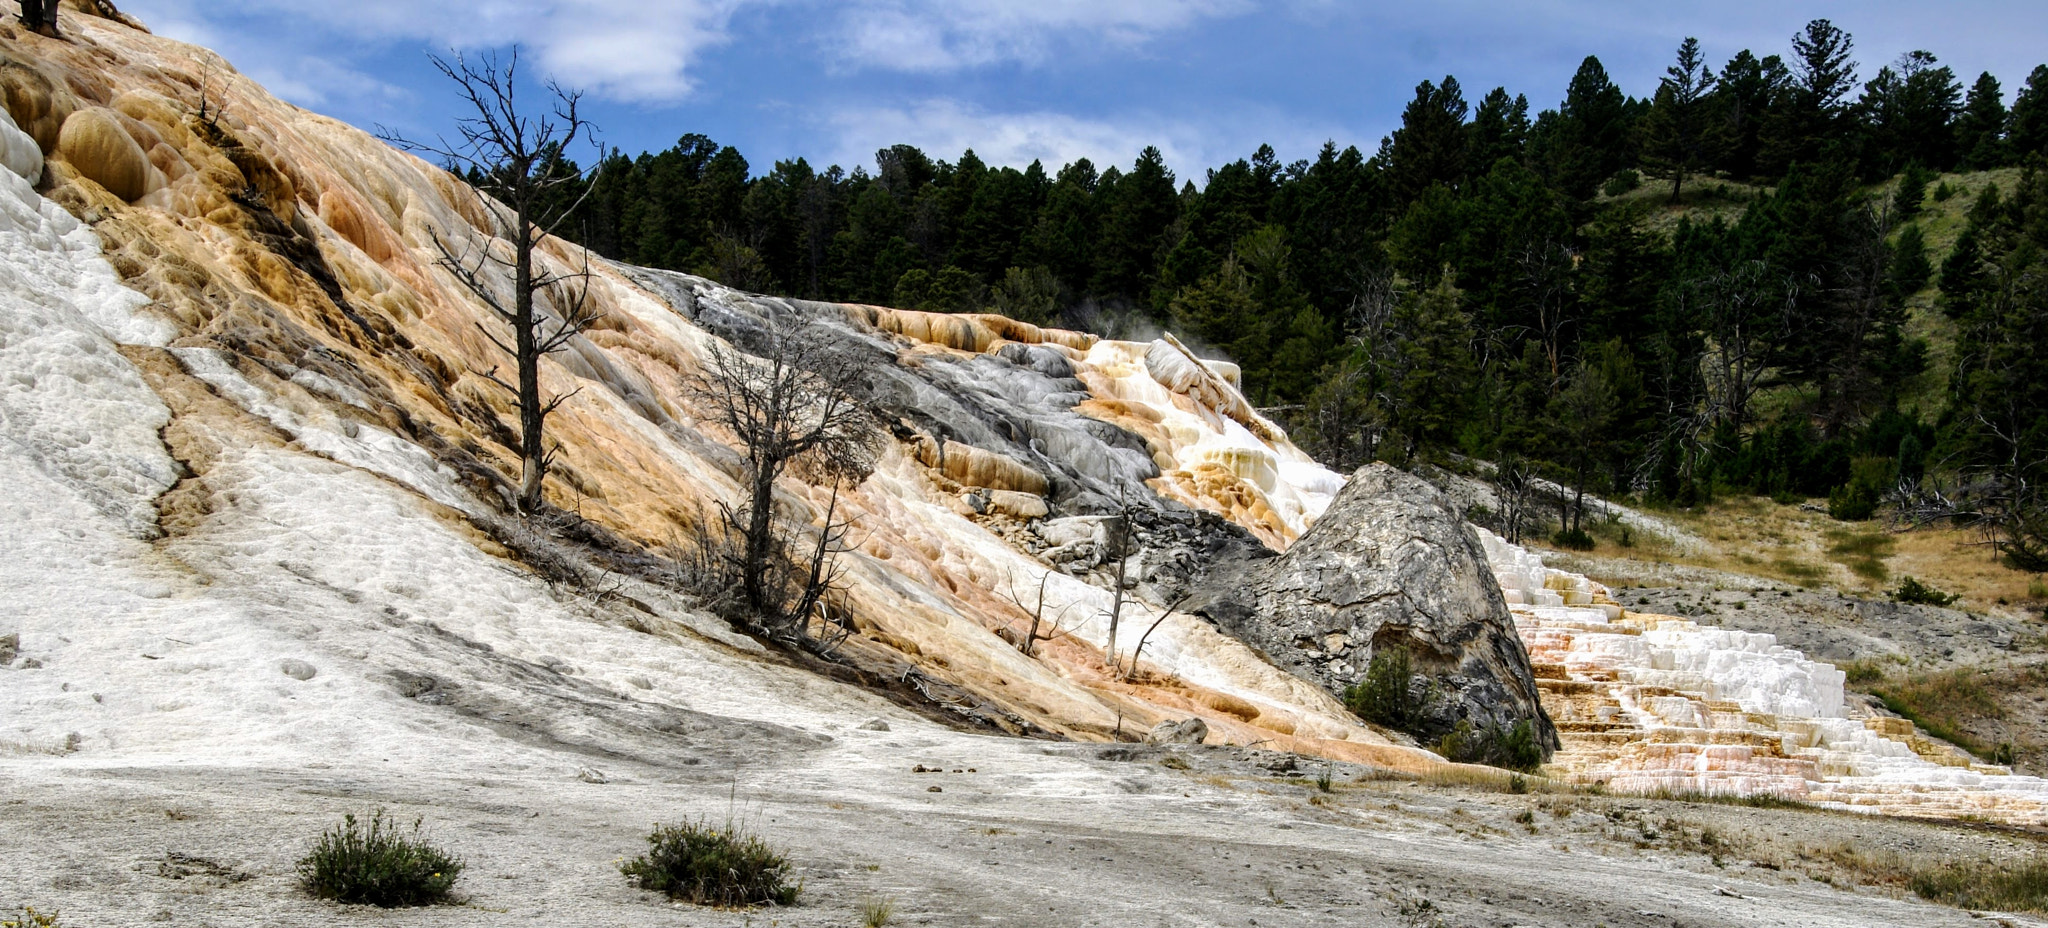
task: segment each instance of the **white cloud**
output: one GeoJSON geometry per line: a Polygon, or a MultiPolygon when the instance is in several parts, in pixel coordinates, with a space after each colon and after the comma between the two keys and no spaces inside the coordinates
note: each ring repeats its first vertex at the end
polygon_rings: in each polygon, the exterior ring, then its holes
{"type": "Polygon", "coordinates": [[[1081,157],[1089,158],[1100,172],[1113,164],[1127,170],[1144,146],[1157,146],[1178,178],[1203,186],[1205,168],[1250,156],[1258,143],[1243,144],[1245,138],[1262,139],[1274,145],[1284,160],[1313,157],[1325,140],[1346,135],[1334,126],[1309,126],[1301,117],[1277,110],[1204,115],[1193,119],[1172,119],[1146,114],[1091,118],[1051,111],[1001,112],[950,99],[933,98],[903,106],[840,107],[825,111],[817,119],[821,134],[831,139],[827,160],[845,167],[872,166],[876,150],[897,143],[915,145],[932,157],[953,160],[970,147],[985,164],[1020,168],[1038,159],[1049,173],[1081,157]]]}
{"type": "Polygon", "coordinates": [[[902,107],[872,107],[832,110],[822,119],[834,141],[831,160],[844,166],[871,165],[876,150],[897,143],[915,145],[933,157],[953,160],[970,147],[984,163],[1022,168],[1036,159],[1050,172],[1083,156],[1092,160],[1100,170],[1112,164],[1127,165],[1145,145],[1158,145],[1170,164],[1191,164],[1189,147],[1200,147],[1195,132],[1184,126],[1126,121],[1111,122],[1087,119],[1056,112],[1001,113],[986,111],[955,100],[932,99],[902,107]]]}
{"type": "Polygon", "coordinates": [[[835,27],[823,37],[847,57],[837,59],[844,68],[942,72],[1006,62],[1036,65],[1049,62],[1064,46],[1094,40],[1122,47],[1134,47],[1160,34],[1185,28],[1205,19],[1239,14],[1252,9],[1251,0],[980,0],[853,0],[840,4],[835,27]]]}
{"type": "Polygon", "coordinates": [[[475,0],[455,3],[408,0],[228,0],[200,5],[187,0],[138,0],[125,4],[146,20],[168,23],[167,35],[196,38],[246,30],[250,22],[316,28],[365,42],[417,41],[460,50],[522,45],[540,71],[599,95],[620,100],[664,102],[680,99],[693,89],[689,71],[701,52],[727,41],[730,19],[740,6],[765,0],[475,0]]]}
{"type": "MultiPolygon", "coordinates": [[[[175,36],[200,41],[242,36],[251,47],[259,35],[285,49],[320,55],[317,40],[320,33],[371,44],[408,40],[464,50],[521,44],[540,71],[613,100],[660,103],[682,100],[696,88],[691,74],[703,53],[732,40],[732,19],[744,9],[780,7],[839,70],[946,72],[1007,62],[1041,66],[1069,49],[1106,44],[1123,54],[1156,36],[1251,9],[1252,0],[725,0],[470,0],[458,3],[399,0],[131,0],[133,11],[175,36]]],[[[303,83],[279,68],[288,83],[303,83]]]]}

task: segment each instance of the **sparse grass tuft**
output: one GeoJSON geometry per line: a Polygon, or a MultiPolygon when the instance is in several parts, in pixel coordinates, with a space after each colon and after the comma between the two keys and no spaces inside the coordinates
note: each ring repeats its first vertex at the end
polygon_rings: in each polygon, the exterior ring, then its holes
{"type": "Polygon", "coordinates": [[[366,830],[353,814],[345,815],[343,823],[323,833],[311,852],[296,863],[302,887],[316,896],[348,904],[368,904],[386,908],[435,904],[445,900],[465,864],[425,840],[421,834],[422,819],[416,818],[409,829],[403,829],[381,809],[373,813],[366,830]]]}
{"type": "Polygon", "coordinates": [[[2048,911],[2048,857],[2037,855],[2022,862],[1980,861],[1949,861],[1931,869],[1912,874],[1908,882],[1914,892],[1923,898],[1967,909],[1986,909],[2002,911],[2048,911]]]}
{"type": "Polygon", "coordinates": [[[894,899],[887,897],[865,899],[861,904],[862,928],[883,928],[893,923],[894,911],[894,899]]]}
{"type": "Polygon", "coordinates": [[[1829,553],[1832,558],[1847,567],[1856,575],[1875,584],[1888,580],[1889,572],[1882,560],[1891,554],[1896,546],[1892,537],[1881,532],[1830,531],[1827,536],[1830,542],[1829,553]]]}
{"type": "Polygon", "coordinates": [[[649,853],[621,864],[620,871],[642,888],[663,893],[672,898],[700,905],[743,907],[765,904],[790,905],[795,903],[801,887],[790,883],[790,864],[759,837],[728,821],[721,830],[701,821],[669,826],[658,825],[648,836],[649,853]]]}
{"type": "Polygon", "coordinates": [[[1641,798],[1662,801],[1726,805],[1768,809],[1811,809],[1811,805],[1803,801],[1786,798],[1775,794],[1761,793],[1746,795],[1661,789],[1651,792],[1638,794],[1641,798]]]}
{"type": "Polygon", "coordinates": [[[1863,686],[1883,681],[1886,677],[1885,672],[1876,661],[1864,660],[1856,660],[1842,663],[1837,666],[1845,673],[1845,682],[1852,686],[1863,686]]]}
{"type": "Polygon", "coordinates": [[[0,918],[0,928],[60,928],[57,912],[41,913],[32,907],[24,906],[14,915],[0,918]]]}
{"type": "Polygon", "coordinates": [[[2012,751],[2010,745],[1987,745],[1966,732],[1963,726],[1973,719],[2002,717],[2004,713],[1981,672],[1965,667],[1938,673],[1910,675],[1871,687],[1870,692],[1881,700],[1889,710],[1913,722],[1929,734],[1958,746],[1981,758],[1995,762],[2010,763],[2012,751]]]}
{"type": "Polygon", "coordinates": [[[1771,563],[1772,569],[1780,576],[1802,587],[1817,587],[1822,581],[1824,572],[1821,568],[1812,564],[1791,558],[1780,558],[1771,563]]]}

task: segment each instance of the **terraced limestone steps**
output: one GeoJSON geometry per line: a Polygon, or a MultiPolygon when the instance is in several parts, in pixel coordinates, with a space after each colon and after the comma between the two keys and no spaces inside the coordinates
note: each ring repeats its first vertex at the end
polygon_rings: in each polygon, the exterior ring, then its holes
{"type": "Polygon", "coordinates": [[[1842,671],[1777,643],[1775,636],[1707,626],[1677,617],[1626,612],[1603,586],[1577,574],[1550,569],[1534,554],[1481,529],[1482,540],[1563,745],[1551,762],[1567,778],[1622,793],[1770,795],[1839,808],[1918,817],[1980,818],[2013,824],[2048,824],[2048,779],[2013,775],[2009,768],[1985,763],[1916,729],[1909,720],[1875,715],[1844,700],[1842,671]]]}

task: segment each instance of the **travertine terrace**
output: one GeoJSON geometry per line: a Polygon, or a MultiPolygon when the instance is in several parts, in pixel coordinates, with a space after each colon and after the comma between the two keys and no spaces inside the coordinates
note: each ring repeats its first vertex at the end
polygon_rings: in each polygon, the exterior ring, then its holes
{"type": "Polygon", "coordinates": [[[1942,818],[1973,817],[2018,824],[2048,824],[2048,780],[2018,775],[1927,737],[1906,720],[1851,711],[1843,696],[1843,672],[1778,644],[1774,636],[1700,625],[1679,617],[1626,612],[1601,585],[1578,575],[1546,568],[1539,557],[1488,532],[1484,541],[1564,745],[1553,765],[1572,779],[1627,793],[1768,795],[1863,811],[1942,818]]]}

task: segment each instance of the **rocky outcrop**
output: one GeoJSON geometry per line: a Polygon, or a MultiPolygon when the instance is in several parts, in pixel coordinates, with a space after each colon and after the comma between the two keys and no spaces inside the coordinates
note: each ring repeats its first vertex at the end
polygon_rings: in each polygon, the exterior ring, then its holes
{"type": "Polygon", "coordinates": [[[1476,730],[1509,730],[1526,719],[1546,753],[1557,746],[1556,732],[1541,706],[1528,658],[1479,540],[1441,492],[1423,480],[1382,464],[1361,468],[1323,516],[1287,552],[1268,560],[1247,562],[1212,579],[1198,610],[1244,641],[1261,648],[1276,664],[1337,694],[1363,679],[1374,654],[1405,649],[1415,675],[1410,689],[1423,703],[1413,733],[1425,738],[1442,737],[1466,721],[1476,730]]]}

